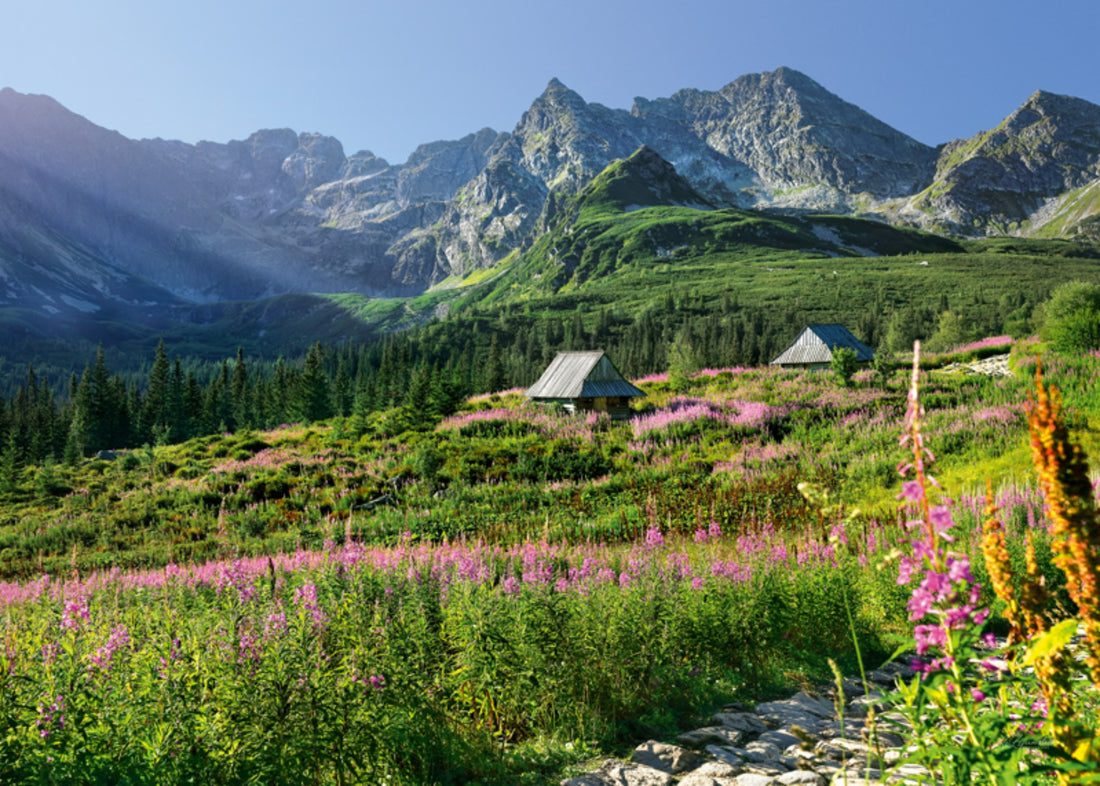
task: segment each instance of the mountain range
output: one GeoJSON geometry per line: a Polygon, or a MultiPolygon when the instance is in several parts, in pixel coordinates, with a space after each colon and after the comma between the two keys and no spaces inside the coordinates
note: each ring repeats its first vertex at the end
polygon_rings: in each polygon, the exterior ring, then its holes
{"type": "Polygon", "coordinates": [[[0,318],[11,328],[44,335],[88,325],[210,321],[217,305],[304,293],[354,293],[372,298],[415,296],[492,269],[530,248],[550,227],[555,204],[580,193],[610,165],[644,148],[651,182],[665,181],[654,199],[715,209],[755,210],[794,217],[822,213],[856,216],[957,237],[1015,235],[1094,240],[1100,236],[1100,107],[1081,99],[1038,91],[994,129],[932,148],[887,125],[791,68],[743,76],[715,92],[684,89],[665,99],[637,99],[628,111],[588,102],[554,78],[509,133],[483,129],[461,139],[421,144],[404,164],[392,164],[364,150],[347,155],[338,139],[284,129],[258,131],[245,140],[222,143],[126,139],[67,110],[51,98],[0,90],[0,318]]]}

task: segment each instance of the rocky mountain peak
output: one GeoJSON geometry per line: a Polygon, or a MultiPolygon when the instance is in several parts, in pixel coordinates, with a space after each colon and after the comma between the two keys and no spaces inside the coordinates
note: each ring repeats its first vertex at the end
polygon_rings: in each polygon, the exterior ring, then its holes
{"type": "Polygon", "coordinates": [[[559,79],[553,78],[544,91],[524,114],[517,128],[523,127],[538,130],[544,130],[561,122],[563,117],[584,113],[589,105],[580,95],[567,87],[559,79]]]}
{"type": "Polygon", "coordinates": [[[823,102],[827,104],[842,101],[838,97],[831,93],[811,78],[791,68],[781,67],[775,71],[744,75],[719,89],[718,93],[733,105],[756,104],[786,105],[810,102],[823,102]]]}
{"type": "Polygon", "coordinates": [[[511,135],[518,145],[512,149],[519,154],[518,164],[543,181],[549,188],[565,192],[576,192],[613,159],[627,156],[637,148],[641,142],[630,127],[630,114],[621,110],[611,110],[599,104],[590,104],[555,78],[524,114],[511,135]]]}
{"type": "Polygon", "coordinates": [[[386,170],[390,165],[386,159],[377,156],[370,150],[361,150],[348,157],[340,174],[340,179],[370,176],[386,170]]]}
{"type": "Polygon", "coordinates": [[[993,129],[964,140],[956,140],[944,146],[940,152],[935,180],[930,188],[907,201],[900,214],[923,227],[963,234],[1014,233],[1029,224],[1032,231],[1057,216],[1060,195],[1095,182],[1100,176],[1100,106],[1081,99],[1038,90],[993,129]]]}
{"type": "Polygon", "coordinates": [[[333,137],[312,133],[303,133],[298,136],[296,149],[282,162],[282,170],[291,180],[297,190],[302,191],[314,188],[336,179],[345,160],[342,144],[333,137]]]}
{"type": "Polygon", "coordinates": [[[579,95],[567,87],[561,80],[556,77],[552,77],[548,83],[541,97],[574,96],[579,99],[579,95]]]}
{"type": "MultiPolygon", "coordinates": [[[[782,211],[877,212],[889,220],[964,233],[1031,231],[1056,213],[1065,194],[1078,194],[1076,209],[1083,215],[1100,179],[1100,107],[1079,99],[1038,90],[997,128],[935,150],[888,126],[792,67],[739,77],[716,91],[687,88],[663,99],[636,98],[630,112],[589,102],[554,77],[508,134],[486,128],[461,139],[423,144],[402,164],[393,165],[365,150],[348,157],[337,139],[320,134],[270,128],[226,144],[127,139],[71,112],[50,98],[0,89],[0,241],[32,225],[82,251],[90,271],[106,260],[122,274],[143,278],[179,298],[209,302],[299,291],[356,291],[380,295],[413,294],[444,279],[497,263],[545,231],[552,213],[585,197],[588,206],[621,209],[658,204],[733,206],[782,211]]],[[[59,261],[32,259],[45,269],[59,261]]],[[[122,299],[149,300],[145,295],[123,294],[122,299]]],[[[0,264],[13,257],[0,246],[0,264]]]]}
{"type": "Polygon", "coordinates": [[[664,196],[658,196],[659,203],[665,203],[672,190],[681,190],[695,194],[687,181],[677,173],[675,167],[652,148],[644,144],[633,153],[619,163],[618,176],[631,179],[644,184],[664,196]]]}
{"type": "Polygon", "coordinates": [[[470,181],[486,167],[492,154],[504,136],[488,127],[455,141],[438,141],[419,146],[411,155],[398,176],[398,200],[402,206],[425,201],[446,201],[452,199],[459,188],[470,181]]]}
{"type": "Polygon", "coordinates": [[[288,128],[281,129],[266,129],[257,131],[250,135],[243,143],[251,158],[265,168],[280,168],[283,161],[299,147],[299,138],[296,132],[288,128]]]}

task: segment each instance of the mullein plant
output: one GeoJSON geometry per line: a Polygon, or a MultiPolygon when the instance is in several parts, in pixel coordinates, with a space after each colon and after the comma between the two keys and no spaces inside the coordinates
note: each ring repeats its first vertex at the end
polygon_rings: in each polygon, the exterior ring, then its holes
{"type": "MultiPolygon", "coordinates": [[[[1100,690],[1100,517],[1088,473],[1088,459],[1080,446],[1071,441],[1063,418],[1059,390],[1043,385],[1041,366],[1036,369],[1036,393],[1029,409],[1029,427],[1033,459],[1045,500],[1050,529],[1053,561],[1066,577],[1066,589],[1078,612],[1047,631],[1046,594],[1036,590],[1032,550],[1029,543],[1028,572],[1018,603],[1022,617],[1015,626],[1026,625],[1028,634],[1036,637],[1023,662],[1033,667],[1048,718],[1042,729],[1055,745],[1073,758],[1075,768],[1059,776],[1062,783],[1100,782],[1100,731],[1095,714],[1084,713],[1073,688],[1087,682],[1077,674],[1077,660],[1066,649],[1075,633],[1083,632],[1077,650],[1092,688],[1100,690]]],[[[992,569],[1005,570],[1008,565],[987,553],[986,558],[992,569]]],[[[1005,589],[1005,603],[1013,598],[1005,589]]]]}
{"type": "MultiPolygon", "coordinates": [[[[1096,765],[1100,760],[1100,739],[1074,695],[1074,662],[1065,649],[1079,626],[1076,618],[1051,626],[1046,592],[1029,535],[1026,547],[1026,575],[1017,580],[1011,567],[1005,533],[989,494],[981,545],[992,589],[1005,606],[1002,615],[1009,624],[1008,640],[1001,645],[985,627],[990,611],[981,605],[981,588],[971,573],[968,555],[951,550],[955,541],[951,504],[928,471],[934,457],[925,444],[918,384],[920,343],[916,344],[903,441],[913,459],[898,468],[905,479],[900,497],[913,510],[911,554],[900,555],[899,585],[919,580],[908,603],[919,659],[913,663],[918,676],[899,686],[898,703],[912,732],[909,760],[927,766],[942,783],[981,782],[999,784],[1049,781],[1054,774],[1061,783],[1099,783],[1096,765]]],[[[1094,687],[1100,687],[1097,583],[1100,530],[1083,452],[1068,440],[1057,394],[1046,391],[1039,376],[1037,397],[1029,412],[1034,455],[1046,501],[1055,562],[1065,574],[1084,629],[1085,664],[1094,687]]]]}

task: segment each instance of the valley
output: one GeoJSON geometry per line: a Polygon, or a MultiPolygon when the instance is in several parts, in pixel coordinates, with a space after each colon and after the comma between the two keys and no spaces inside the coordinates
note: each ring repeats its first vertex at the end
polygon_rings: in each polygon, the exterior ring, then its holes
{"type": "MultiPolygon", "coordinates": [[[[0,782],[551,784],[652,739],[673,740],[728,704],[753,705],[891,661],[927,656],[881,709],[913,744],[912,762],[954,779],[1005,783],[1052,766],[1069,782],[1100,759],[1095,723],[1100,675],[1099,537],[1094,456],[1100,455],[1100,258],[1093,195],[1100,177],[1100,107],[1039,90],[993,130],[931,148],[884,124],[795,70],[740,76],[718,91],[684,90],[621,110],[588,102],[554,78],[509,133],[483,129],[458,140],[427,143],[398,165],[320,134],[268,129],[226,144],[125,139],[43,97],[0,91],[0,675],[0,782]],[[561,351],[601,349],[643,393],[623,420],[530,402],[523,393],[561,351]],[[876,352],[873,364],[808,371],[768,365],[809,324],[842,324],[876,352]]],[[[781,776],[744,762],[698,786],[762,783],[781,776]]]]}

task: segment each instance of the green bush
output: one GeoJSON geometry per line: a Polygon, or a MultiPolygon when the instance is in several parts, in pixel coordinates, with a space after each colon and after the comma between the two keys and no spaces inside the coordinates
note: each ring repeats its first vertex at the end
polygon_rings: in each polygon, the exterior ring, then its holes
{"type": "Polygon", "coordinates": [[[846,347],[838,347],[833,350],[830,366],[832,372],[840,384],[846,387],[851,387],[852,379],[858,367],[857,353],[853,349],[846,347]]]}
{"type": "Polygon", "coordinates": [[[1041,333],[1058,350],[1064,352],[1079,352],[1100,347],[1100,284],[1078,281],[1072,281],[1058,286],[1053,292],[1050,299],[1042,306],[1043,319],[1041,333]]]}

